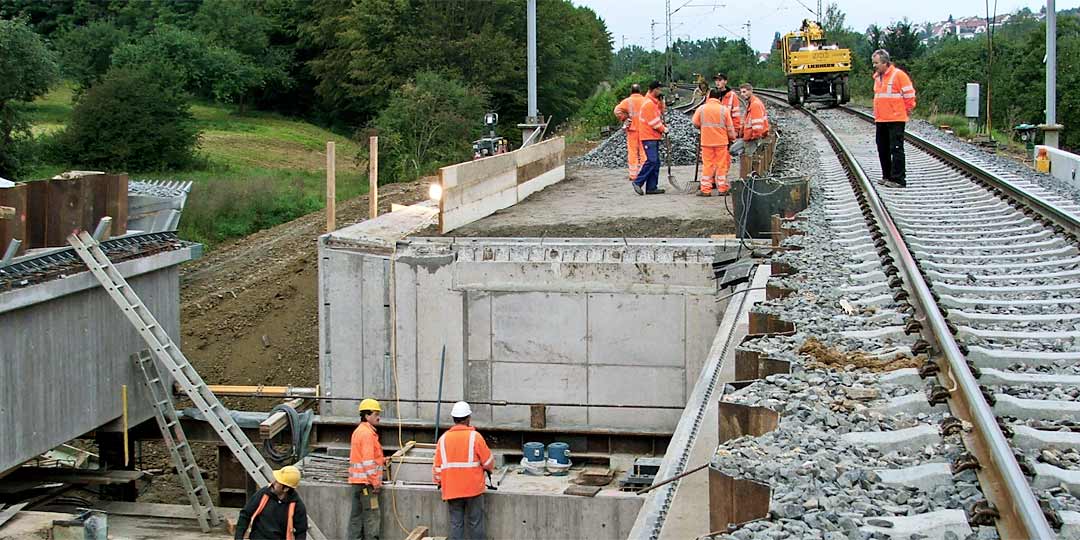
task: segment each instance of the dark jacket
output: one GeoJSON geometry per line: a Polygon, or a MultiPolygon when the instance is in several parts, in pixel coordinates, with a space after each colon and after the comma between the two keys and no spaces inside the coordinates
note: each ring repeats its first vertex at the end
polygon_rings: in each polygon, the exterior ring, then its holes
{"type": "Polygon", "coordinates": [[[282,540],[286,539],[289,506],[295,504],[293,515],[294,540],[306,540],[306,535],[308,528],[308,521],[305,506],[295,490],[290,489],[284,500],[279,500],[276,494],[267,486],[257,491],[240,512],[237,521],[234,540],[242,540],[250,525],[251,531],[250,538],[254,540],[282,540]],[[266,503],[252,524],[250,519],[256,512],[265,496],[269,497],[266,503]]]}

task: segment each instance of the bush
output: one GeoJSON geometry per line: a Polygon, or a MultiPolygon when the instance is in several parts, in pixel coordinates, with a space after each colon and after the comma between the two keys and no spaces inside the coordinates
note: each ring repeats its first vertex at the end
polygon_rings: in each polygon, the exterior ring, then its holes
{"type": "Polygon", "coordinates": [[[0,99],[0,176],[13,179],[26,169],[31,141],[28,126],[14,106],[15,102],[28,101],[46,93],[49,87],[56,79],[58,71],[54,55],[45,45],[44,41],[22,20],[0,20],[0,99]]]}
{"type": "Polygon", "coordinates": [[[284,181],[266,176],[240,179],[224,178],[196,184],[185,208],[179,231],[182,238],[206,244],[212,247],[228,239],[245,236],[266,228],[289,221],[321,209],[324,205],[319,197],[305,191],[302,180],[284,181]]]}
{"type": "Polygon", "coordinates": [[[66,162],[73,165],[119,170],[143,171],[180,168],[192,162],[198,141],[198,131],[184,95],[176,88],[168,85],[146,70],[111,69],[102,82],[90,88],[75,106],[69,124],[57,139],[66,162]]]}
{"type": "Polygon", "coordinates": [[[467,160],[472,156],[471,144],[482,128],[483,115],[487,107],[488,93],[482,89],[469,86],[459,80],[428,71],[417,74],[414,80],[407,83],[392,94],[389,102],[372,124],[379,132],[381,170],[386,171],[382,177],[390,182],[414,179],[432,172],[440,166],[467,160]]]}

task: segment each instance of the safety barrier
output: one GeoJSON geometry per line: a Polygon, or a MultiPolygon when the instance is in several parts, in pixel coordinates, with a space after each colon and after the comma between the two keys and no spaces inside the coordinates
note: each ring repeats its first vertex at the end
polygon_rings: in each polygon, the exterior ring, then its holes
{"type": "Polygon", "coordinates": [[[439,170],[439,182],[442,187],[439,210],[440,233],[446,233],[516,204],[532,194],[565,178],[565,141],[561,136],[511,152],[446,167],[439,170]]]}

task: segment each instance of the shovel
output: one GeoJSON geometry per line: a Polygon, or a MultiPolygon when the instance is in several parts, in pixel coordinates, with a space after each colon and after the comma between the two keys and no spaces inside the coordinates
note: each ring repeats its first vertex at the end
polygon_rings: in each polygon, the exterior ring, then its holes
{"type": "Polygon", "coordinates": [[[672,167],[671,163],[672,159],[672,143],[666,131],[664,135],[667,151],[667,163],[668,173],[667,178],[670,185],[677,190],[682,190],[685,188],[678,184],[672,172],[672,167]]]}

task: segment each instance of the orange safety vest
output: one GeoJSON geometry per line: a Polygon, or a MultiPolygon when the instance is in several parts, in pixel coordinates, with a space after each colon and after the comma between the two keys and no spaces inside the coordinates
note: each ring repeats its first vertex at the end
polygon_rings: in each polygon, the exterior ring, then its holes
{"type": "Polygon", "coordinates": [[[384,468],[385,457],[375,428],[366,422],[362,422],[354,431],[351,438],[349,477],[348,484],[366,484],[376,488],[381,487],[384,468]]]}
{"type": "Polygon", "coordinates": [[[619,120],[624,122],[629,120],[629,124],[625,127],[629,131],[638,131],[638,127],[637,122],[639,113],[645,97],[640,94],[632,94],[620,102],[613,111],[619,120]]]}
{"type": "Polygon", "coordinates": [[[701,129],[701,147],[710,147],[727,146],[731,139],[735,139],[735,131],[730,110],[719,99],[709,98],[703,106],[696,110],[692,119],[693,124],[701,129]]]}
{"type": "Polygon", "coordinates": [[[662,105],[659,100],[651,96],[646,96],[639,114],[639,138],[641,141],[658,140],[662,138],[662,134],[666,129],[663,124],[662,115],[662,105]]]}
{"type": "Polygon", "coordinates": [[[768,135],[770,127],[767,116],[767,111],[762,101],[756,96],[751,96],[748,103],[746,116],[744,120],[743,129],[743,139],[748,141],[758,139],[768,135]]]}
{"type": "Polygon", "coordinates": [[[735,90],[729,89],[721,99],[721,103],[729,108],[733,122],[733,124],[737,134],[741,133],[741,122],[742,118],[741,105],[735,90]]]}
{"type": "Polygon", "coordinates": [[[494,457],[483,438],[473,427],[457,424],[441,436],[437,443],[432,471],[434,483],[441,485],[442,499],[447,500],[472,497],[482,494],[485,489],[484,470],[492,471],[494,467],[494,457]]]}
{"type": "Polygon", "coordinates": [[[874,96],[873,105],[875,122],[908,122],[910,111],[916,107],[916,99],[915,90],[908,74],[892,65],[882,74],[874,73],[874,96]]]}
{"type": "MultiPolygon", "coordinates": [[[[256,519],[264,509],[268,502],[270,495],[268,494],[264,494],[256,510],[252,515],[249,522],[249,526],[248,530],[245,534],[245,538],[249,538],[252,530],[253,530],[253,525],[256,519]]],[[[287,517],[286,540],[294,540],[294,529],[293,520],[296,504],[295,500],[289,504],[289,507],[287,517]]]]}

